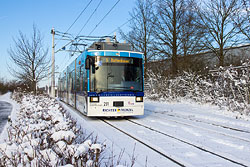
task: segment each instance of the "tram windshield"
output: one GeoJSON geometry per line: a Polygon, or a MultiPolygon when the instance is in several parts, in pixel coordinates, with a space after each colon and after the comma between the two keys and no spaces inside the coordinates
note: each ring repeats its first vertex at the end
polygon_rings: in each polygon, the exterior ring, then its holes
{"type": "Polygon", "coordinates": [[[95,64],[91,67],[90,72],[91,70],[90,81],[90,91],[94,92],[115,91],[143,91],[143,76],[142,69],[143,71],[142,64],[142,59],[136,58],[120,57],[96,56],[95,59],[95,64]]]}

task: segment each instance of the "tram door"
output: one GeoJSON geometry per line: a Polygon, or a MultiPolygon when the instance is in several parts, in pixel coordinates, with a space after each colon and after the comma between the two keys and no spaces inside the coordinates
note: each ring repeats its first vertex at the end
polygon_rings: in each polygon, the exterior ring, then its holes
{"type": "Polygon", "coordinates": [[[74,80],[73,76],[73,72],[70,72],[70,78],[69,82],[70,80],[69,86],[69,90],[68,95],[69,93],[69,104],[72,106],[74,106],[74,96],[73,83],[74,85],[73,78],[74,80]]]}
{"type": "Polygon", "coordinates": [[[82,87],[83,85],[82,91],[83,89],[84,99],[84,106],[83,110],[84,114],[88,115],[87,114],[88,111],[87,106],[87,96],[88,98],[87,89],[88,81],[87,72],[84,67],[83,70],[84,71],[83,78],[83,83],[82,87]]]}
{"type": "Polygon", "coordinates": [[[86,71],[84,67],[85,66],[80,66],[77,71],[76,74],[76,108],[81,112],[85,114],[86,114],[86,94],[87,90],[85,88],[86,84],[85,80],[86,75],[86,71]]]}

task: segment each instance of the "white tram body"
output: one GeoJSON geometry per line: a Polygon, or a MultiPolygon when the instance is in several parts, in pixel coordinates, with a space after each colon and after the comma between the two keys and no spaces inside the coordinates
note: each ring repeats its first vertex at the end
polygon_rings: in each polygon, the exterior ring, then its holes
{"type": "Polygon", "coordinates": [[[139,52],[131,51],[129,44],[108,42],[95,42],[72,62],[60,75],[58,82],[58,93],[60,100],[61,100],[75,108],[87,116],[100,117],[114,117],[125,116],[144,115],[144,65],[143,54],[139,52]]]}

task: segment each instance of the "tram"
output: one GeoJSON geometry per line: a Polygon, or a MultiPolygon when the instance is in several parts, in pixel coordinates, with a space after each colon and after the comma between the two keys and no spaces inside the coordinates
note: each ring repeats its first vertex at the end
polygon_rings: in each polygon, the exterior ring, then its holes
{"type": "Polygon", "coordinates": [[[95,42],[81,54],[68,66],[60,74],[58,81],[58,95],[59,99],[75,108],[87,116],[98,117],[116,117],[125,116],[144,115],[144,61],[142,53],[131,50],[131,46],[126,43],[119,43],[115,41],[106,40],[104,41],[95,42]]]}

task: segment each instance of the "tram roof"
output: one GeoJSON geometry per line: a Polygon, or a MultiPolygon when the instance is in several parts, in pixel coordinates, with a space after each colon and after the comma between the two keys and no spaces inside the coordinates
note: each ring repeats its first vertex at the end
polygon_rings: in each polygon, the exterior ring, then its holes
{"type": "Polygon", "coordinates": [[[125,57],[143,58],[143,53],[139,52],[131,51],[110,50],[89,50],[88,52],[87,50],[87,55],[92,56],[110,56],[125,57]]]}

